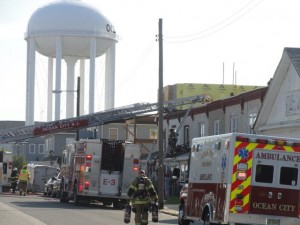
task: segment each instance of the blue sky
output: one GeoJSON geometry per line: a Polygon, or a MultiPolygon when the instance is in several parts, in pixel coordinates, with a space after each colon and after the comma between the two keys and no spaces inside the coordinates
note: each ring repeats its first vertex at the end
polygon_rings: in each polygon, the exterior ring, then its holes
{"type": "MultiPolygon", "coordinates": [[[[299,0],[196,0],[82,0],[96,7],[102,13],[111,20],[120,36],[120,40],[116,48],[116,82],[115,105],[117,107],[139,102],[156,102],[158,85],[158,42],[154,39],[158,32],[158,22],[161,17],[163,21],[164,86],[179,83],[201,83],[232,84],[234,72],[237,77],[236,81],[237,85],[255,85],[264,86],[273,75],[281,57],[284,47],[300,47],[299,13],[300,5],[299,0]],[[223,62],[226,68],[223,74],[223,62]]],[[[25,120],[26,82],[26,43],[24,36],[29,18],[37,8],[53,1],[43,0],[10,0],[0,2],[0,38],[1,42],[0,61],[0,94],[2,98],[2,103],[0,107],[0,120],[25,120]]],[[[36,72],[37,76],[36,105],[35,120],[46,121],[46,116],[46,75],[47,67],[42,56],[37,56],[36,72]]],[[[95,106],[96,111],[102,110],[103,104],[103,83],[101,79],[101,69],[99,69],[98,88],[95,92],[99,100],[95,106]]]]}

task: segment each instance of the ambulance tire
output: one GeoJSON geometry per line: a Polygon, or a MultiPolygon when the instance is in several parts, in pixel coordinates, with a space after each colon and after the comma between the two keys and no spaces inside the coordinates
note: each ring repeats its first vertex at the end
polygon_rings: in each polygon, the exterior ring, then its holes
{"type": "Polygon", "coordinates": [[[187,220],[182,219],[178,220],[178,225],[190,225],[190,220],[187,220]]]}
{"type": "Polygon", "coordinates": [[[204,212],[203,217],[203,224],[206,225],[217,225],[217,224],[210,222],[210,213],[208,209],[207,208],[204,212]]]}

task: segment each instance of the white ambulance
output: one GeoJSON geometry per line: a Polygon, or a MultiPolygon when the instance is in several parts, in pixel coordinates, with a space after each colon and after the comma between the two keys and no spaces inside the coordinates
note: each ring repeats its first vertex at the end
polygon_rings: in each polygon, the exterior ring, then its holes
{"type": "Polygon", "coordinates": [[[294,139],[279,137],[234,133],[220,135],[203,137],[193,139],[190,159],[189,176],[187,196],[180,206],[179,219],[179,224],[186,225],[195,220],[202,220],[206,224],[251,225],[300,225],[300,139],[294,139]]]}
{"type": "Polygon", "coordinates": [[[12,172],[13,160],[13,153],[11,152],[7,152],[2,150],[1,152],[0,150],[0,192],[5,192],[10,190],[11,186],[10,181],[10,177],[12,172]]]}
{"type": "Polygon", "coordinates": [[[126,143],[120,140],[113,140],[100,139],[96,140],[82,140],[69,145],[63,154],[61,173],[61,182],[60,199],[62,203],[71,200],[73,200],[76,205],[87,201],[91,202],[96,201],[108,206],[112,204],[114,208],[123,208],[128,200],[127,194],[128,188],[133,180],[138,174],[140,168],[141,148],[139,144],[126,143]]]}

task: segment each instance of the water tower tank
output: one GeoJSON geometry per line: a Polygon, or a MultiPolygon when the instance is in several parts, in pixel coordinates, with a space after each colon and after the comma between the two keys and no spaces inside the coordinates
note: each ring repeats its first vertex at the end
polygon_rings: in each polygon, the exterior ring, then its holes
{"type": "Polygon", "coordinates": [[[75,76],[75,66],[78,60],[80,60],[80,76],[81,80],[80,97],[80,112],[84,112],[84,98],[85,78],[85,60],[89,61],[89,69],[88,86],[89,92],[88,101],[89,113],[94,113],[95,95],[95,78],[96,58],[105,54],[105,109],[109,109],[114,107],[115,54],[115,46],[118,40],[118,37],[112,24],[105,16],[96,9],[89,5],[77,0],[63,0],[50,3],[39,8],[30,17],[25,35],[25,39],[27,42],[27,77],[26,100],[26,125],[31,125],[34,123],[35,79],[35,51],[48,58],[48,97],[47,101],[48,105],[47,109],[48,121],[52,121],[52,95],[55,99],[55,120],[60,120],[61,94],[64,89],[67,90],[66,97],[66,118],[74,117],[74,94],[70,91],[74,90],[75,76]],[[61,88],[62,80],[62,71],[63,61],[66,62],[67,71],[66,78],[66,88],[61,88]],[[54,59],[55,61],[55,79],[53,79],[53,75],[54,59]]]}
{"type": "Polygon", "coordinates": [[[64,1],[58,1],[42,6],[33,13],[28,23],[27,31],[25,35],[25,39],[32,38],[34,39],[36,47],[36,51],[45,56],[55,58],[56,42],[56,36],[62,36],[62,47],[63,49],[62,56],[75,56],[79,58],[89,58],[90,54],[90,37],[96,37],[96,57],[101,56],[113,43],[117,41],[117,35],[111,22],[96,9],[91,6],[80,1],[62,0],[64,1]]]}

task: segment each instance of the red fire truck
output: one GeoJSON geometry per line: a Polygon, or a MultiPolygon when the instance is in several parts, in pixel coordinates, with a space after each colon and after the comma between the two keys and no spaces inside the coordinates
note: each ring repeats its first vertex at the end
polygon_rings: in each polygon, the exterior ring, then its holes
{"type": "Polygon", "coordinates": [[[97,140],[81,140],[67,146],[66,150],[64,150],[60,177],[61,175],[60,201],[65,202],[73,200],[75,204],[80,204],[80,202],[87,201],[91,202],[96,201],[100,202],[107,206],[113,204],[113,208],[123,208],[128,201],[127,194],[128,188],[132,181],[139,173],[141,152],[140,145],[129,143],[119,140],[111,140],[99,139],[97,140]]]}
{"type": "Polygon", "coordinates": [[[190,224],[190,221],[201,220],[208,224],[217,224],[240,225],[245,224],[268,225],[300,225],[300,139],[294,139],[279,137],[234,133],[220,135],[196,138],[193,139],[190,160],[189,177],[187,195],[186,199],[181,202],[179,213],[179,224],[183,225],[190,224]]]}

